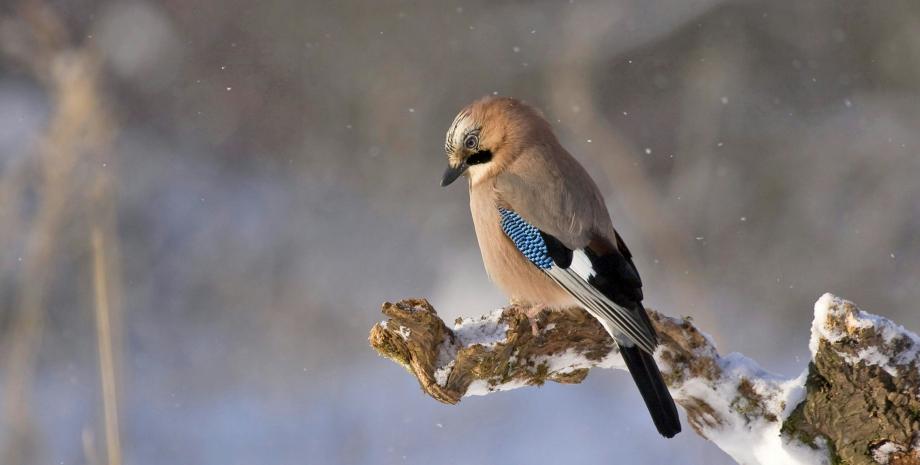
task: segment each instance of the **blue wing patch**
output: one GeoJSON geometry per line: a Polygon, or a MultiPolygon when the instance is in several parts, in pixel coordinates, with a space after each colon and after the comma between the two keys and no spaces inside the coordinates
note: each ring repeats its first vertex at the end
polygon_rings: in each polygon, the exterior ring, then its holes
{"type": "Polygon", "coordinates": [[[514,244],[521,253],[536,266],[542,269],[549,269],[553,267],[554,263],[548,252],[547,246],[539,230],[514,212],[503,208],[499,208],[501,219],[501,228],[514,244]]]}

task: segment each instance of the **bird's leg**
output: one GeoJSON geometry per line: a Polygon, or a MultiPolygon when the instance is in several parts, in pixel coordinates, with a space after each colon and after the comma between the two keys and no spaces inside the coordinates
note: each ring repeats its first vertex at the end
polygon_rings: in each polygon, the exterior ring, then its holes
{"type": "Polygon", "coordinates": [[[532,333],[534,337],[539,337],[539,329],[538,325],[539,315],[545,308],[546,310],[546,305],[540,304],[533,304],[524,311],[530,322],[531,326],[532,333]]]}
{"type": "Polygon", "coordinates": [[[538,337],[539,333],[538,321],[540,312],[547,308],[545,304],[533,304],[517,298],[513,296],[510,300],[511,305],[522,307],[524,313],[527,317],[530,323],[533,336],[538,337]]]}

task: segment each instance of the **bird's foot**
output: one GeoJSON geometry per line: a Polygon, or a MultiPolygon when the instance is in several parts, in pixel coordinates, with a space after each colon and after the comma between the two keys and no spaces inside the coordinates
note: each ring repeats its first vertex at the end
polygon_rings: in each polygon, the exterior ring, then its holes
{"type": "Polygon", "coordinates": [[[542,311],[546,309],[546,306],[541,304],[536,304],[529,307],[524,310],[525,315],[527,316],[531,326],[532,335],[535,337],[540,337],[540,332],[538,324],[539,320],[539,316],[542,311]]]}

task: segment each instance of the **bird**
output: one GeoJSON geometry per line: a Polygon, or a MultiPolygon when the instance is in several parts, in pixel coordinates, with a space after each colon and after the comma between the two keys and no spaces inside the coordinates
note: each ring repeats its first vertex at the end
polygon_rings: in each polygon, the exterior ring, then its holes
{"type": "Polygon", "coordinates": [[[530,307],[530,318],[540,311],[581,307],[598,320],[615,342],[660,434],[670,439],[682,430],[677,410],[653,356],[659,340],[643,304],[642,282],[629,250],[613,224],[600,191],[584,167],[560,144],[549,123],[536,108],[520,100],[502,96],[486,96],[469,104],[458,113],[447,131],[444,148],[448,166],[441,180],[441,186],[448,186],[462,176],[468,183],[471,215],[484,266],[489,277],[512,301],[530,307]]]}

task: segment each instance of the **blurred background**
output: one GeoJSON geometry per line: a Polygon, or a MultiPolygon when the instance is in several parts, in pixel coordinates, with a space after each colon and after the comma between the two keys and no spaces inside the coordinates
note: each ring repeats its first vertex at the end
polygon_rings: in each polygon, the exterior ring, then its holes
{"type": "Polygon", "coordinates": [[[565,146],[592,172],[643,276],[648,306],[672,315],[690,315],[726,352],[741,351],[780,375],[795,376],[805,367],[813,301],[832,291],[917,332],[920,328],[920,4],[915,1],[785,1],[657,0],[501,2],[154,0],[4,0],[0,10],[0,464],[460,464],[543,463],[728,464],[732,460],[690,430],[667,442],[656,434],[629,377],[623,372],[594,372],[583,385],[523,389],[443,406],[422,394],[411,374],[374,354],[365,340],[383,301],[427,296],[446,320],[480,314],[505,303],[483,272],[462,184],[440,189],[444,132],[461,106],[485,94],[514,95],[544,110],[565,146]]]}

